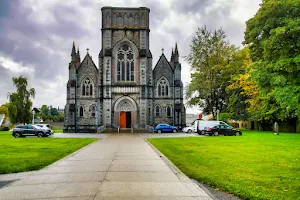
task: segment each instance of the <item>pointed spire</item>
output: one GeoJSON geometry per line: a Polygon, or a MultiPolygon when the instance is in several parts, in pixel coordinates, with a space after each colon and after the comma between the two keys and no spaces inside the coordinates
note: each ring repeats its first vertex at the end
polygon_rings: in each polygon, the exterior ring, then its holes
{"type": "Polygon", "coordinates": [[[175,48],[175,54],[180,54],[178,52],[178,48],[177,43],[176,41],[175,48]]]}
{"type": "Polygon", "coordinates": [[[175,45],[174,59],[175,62],[179,62],[179,55],[177,41],[175,45]]]}
{"type": "Polygon", "coordinates": [[[175,60],[174,59],[174,49],[172,47],[171,56],[171,61],[175,60]]]}
{"type": "Polygon", "coordinates": [[[71,56],[71,61],[76,61],[76,57],[77,57],[76,53],[75,42],[73,41],[72,49],[71,56]]]}
{"type": "Polygon", "coordinates": [[[80,56],[79,47],[77,49],[77,57],[79,63],[81,60],[80,56]]]}

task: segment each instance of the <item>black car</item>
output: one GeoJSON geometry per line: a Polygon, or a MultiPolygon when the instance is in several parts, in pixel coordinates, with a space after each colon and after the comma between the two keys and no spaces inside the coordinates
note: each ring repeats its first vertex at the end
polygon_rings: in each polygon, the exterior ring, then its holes
{"type": "Polygon", "coordinates": [[[205,133],[209,134],[210,136],[214,135],[215,136],[222,135],[227,136],[231,136],[233,135],[238,136],[242,135],[242,132],[239,130],[233,128],[233,127],[227,125],[221,124],[223,125],[217,125],[209,127],[205,130],[205,133]]]}
{"type": "Polygon", "coordinates": [[[51,135],[54,133],[50,130],[44,129],[38,126],[34,125],[17,125],[13,130],[12,134],[15,138],[27,136],[31,136],[46,137],[51,135]]]}

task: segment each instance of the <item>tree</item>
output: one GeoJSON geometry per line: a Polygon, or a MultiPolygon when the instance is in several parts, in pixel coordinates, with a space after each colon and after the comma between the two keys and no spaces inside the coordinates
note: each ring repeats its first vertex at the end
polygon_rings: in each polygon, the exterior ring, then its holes
{"type": "Polygon", "coordinates": [[[59,114],[57,108],[52,108],[51,106],[50,112],[52,116],[58,116],[59,114]]]}
{"type": "Polygon", "coordinates": [[[49,109],[47,105],[41,105],[43,106],[39,109],[41,110],[40,114],[48,115],[49,113],[49,109]]]}
{"type": "Polygon", "coordinates": [[[232,119],[239,120],[246,120],[250,118],[251,111],[255,110],[255,108],[257,101],[258,94],[258,90],[251,78],[250,74],[251,74],[252,70],[251,66],[252,62],[249,55],[249,49],[246,47],[238,51],[237,51],[228,65],[227,68],[234,72],[230,79],[230,85],[226,89],[229,95],[229,101],[227,106],[227,110],[231,115],[232,119]]]}
{"type": "Polygon", "coordinates": [[[207,30],[205,26],[203,28],[199,28],[196,32],[196,36],[192,39],[191,50],[190,54],[186,57],[194,72],[191,76],[192,80],[186,89],[186,97],[187,95],[189,105],[200,105],[205,113],[212,113],[214,118],[216,114],[216,110],[222,111],[226,106],[228,99],[227,94],[225,90],[229,83],[230,75],[232,72],[228,71],[226,67],[233,54],[237,49],[234,45],[230,45],[228,41],[225,41],[226,37],[225,33],[222,29],[216,30],[212,32],[207,30]]]}
{"type": "Polygon", "coordinates": [[[8,117],[8,103],[1,105],[0,108],[0,114],[5,114],[5,121],[8,117]]]}
{"type": "Polygon", "coordinates": [[[31,112],[32,102],[29,98],[34,98],[35,94],[35,89],[33,88],[29,88],[31,89],[27,90],[27,78],[22,76],[18,77],[13,77],[12,80],[14,85],[17,89],[17,91],[12,93],[9,93],[8,96],[9,99],[8,110],[9,117],[12,124],[23,123],[30,123],[31,119],[31,112]]]}
{"type": "Polygon", "coordinates": [[[259,89],[259,93],[260,113],[259,118],[269,120],[278,118],[282,120],[300,118],[300,39],[300,33],[299,29],[300,25],[300,2],[291,0],[263,0],[260,8],[254,17],[247,21],[247,25],[244,44],[249,45],[250,56],[253,61],[252,67],[253,71],[251,76],[259,89]]]}

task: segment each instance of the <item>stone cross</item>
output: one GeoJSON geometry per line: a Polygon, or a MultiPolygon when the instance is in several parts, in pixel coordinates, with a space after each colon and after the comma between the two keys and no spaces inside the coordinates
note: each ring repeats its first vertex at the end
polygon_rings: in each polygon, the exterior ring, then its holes
{"type": "Polygon", "coordinates": [[[162,54],[164,54],[164,48],[160,49],[162,50],[162,54]]]}
{"type": "Polygon", "coordinates": [[[90,53],[88,51],[91,49],[87,48],[86,51],[87,49],[87,53],[90,53]]]}

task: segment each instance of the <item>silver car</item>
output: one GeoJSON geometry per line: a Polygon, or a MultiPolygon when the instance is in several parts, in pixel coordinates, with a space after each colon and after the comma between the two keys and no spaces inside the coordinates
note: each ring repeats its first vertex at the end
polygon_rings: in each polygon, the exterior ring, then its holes
{"type": "Polygon", "coordinates": [[[37,126],[43,129],[48,130],[53,134],[53,131],[51,129],[49,124],[34,124],[37,126]]]}
{"type": "Polygon", "coordinates": [[[194,126],[190,126],[188,127],[184,127],[182,130],[182,132],[191,133],[196,132],[195,127],[194,126]]]}

